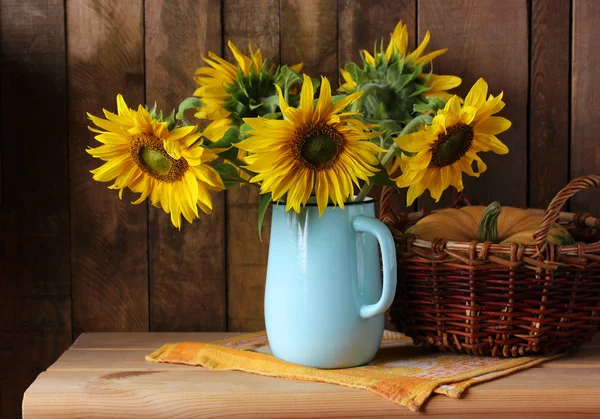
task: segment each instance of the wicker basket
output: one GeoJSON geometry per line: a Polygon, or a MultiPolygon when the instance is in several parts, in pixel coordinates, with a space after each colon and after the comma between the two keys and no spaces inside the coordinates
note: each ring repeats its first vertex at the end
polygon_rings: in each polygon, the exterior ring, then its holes
{"type": "MultiPolygon", "coordinates": [[[[395,239],[399,264],[398,285],[396,299],[389,313],[392,324],[400,331],[411,337],[416,344],[469,354],[513,357],[538,353],[552,353],[589,342],[600,326],[600,241],[589,242],[600,226],[600,220],[585,214],[560,213],[563,204],[577,192],[590,187],[600,187],[600,176],[586,176],[575,179],[554,198],[545,212],[545,218],[535,236],[536,245],[499,245],[488,242],[456,242],[439,239],[428,241],[401,232],[426,215],[426,211],[396,215],[390,209],[390,189],[381,193],[381,218],[391,229],[395,239]],[[582,241],[574,245],[560,247],[546,242],[551,223],[559,222],[582,241]]],[[[530,210],[544,215],[542,210],[530,210]]]]}

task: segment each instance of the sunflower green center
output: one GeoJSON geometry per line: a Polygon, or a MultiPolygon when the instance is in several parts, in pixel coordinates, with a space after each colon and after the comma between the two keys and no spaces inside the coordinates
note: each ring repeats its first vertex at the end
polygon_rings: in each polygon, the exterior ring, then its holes
{"type": "Polygon", "coordinates": [[[312,170],[323,170],[328,168],[333,165],[343,150],[345,141],[344,137],[333,127],[323,122],[315,124],[308,124],[296,130],[290,144],[291,151],[297,162],[302,166],[312,170]]]}
{"type": "Polygon", "coordinates": [[[466,124],[459,123],[448,128],[444,134],[440,134],[431,149],[432,151],[431,167],[441,168],[452,164],[461,159],[469,150],[472,144],[474,136],[472,127],[466,124]]]}
{"type": "Polygon", "coordinates": [[[177,160],[171,157],[164,149],[162,140],[149,134],[141,133],[131,136],[130,152],[136,165],[145,173],[159,181],[169,183],[175,182],[181,180],[188,169],[188,163],[183,157],[177,160]]]}
{"type": "Polygon", "coordinates": [[[143,147],[141,151],[141,159],[145,165],[153,170],[157,173],[164,175],[169,173],[172,167],[172,164],[169,158],[171,156],[167,156],[160,151],[151,148],[143,147]]]}

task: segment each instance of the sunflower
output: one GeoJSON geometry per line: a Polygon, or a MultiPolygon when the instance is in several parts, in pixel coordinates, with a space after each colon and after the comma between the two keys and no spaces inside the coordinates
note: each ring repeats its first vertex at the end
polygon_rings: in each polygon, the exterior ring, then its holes
{"type": "Polygon", "coordinates": [[[109,189],[119,189],[119,198],[126,187],[142,195],[132,204],[139,204],[149,196],[152,203],[171,215],[171,222],[180,229],[182,215],[190,222],[199,216],[198,207],[207,214],[212,211],[212,201],[209,191],[219,191],[225,188],[218,173],[212,168],[204,163],[214,160],[217,156],[214,152],[201,146],[201,135],[196,126],[187,126],[170,129],[169,122],[162,122],[154,118],[141,104],[136,111],[129,108],[121,95],[117,95],[117,114],[104,110],[105,119],[88,114],[89,119],[100,129],[89,127],[92,132],[99,133],[95,137],[102,145],[86,150],[89,154],[106,162],[98,168],[92,171],[94,180],[104,182],[115,181],[109,189]]]}
{"type": "MultiPolygon", "coordinates": [[[[408,33],[407,26],[400,20],[390,37],[390,41],[387,46],[385,52],[385,67],[392,61],[395,54],[397,55],[412,67],[423,66],[430,64],[433,60],[446,52],[447,48],[434,51],[423,55],[430,41],[431,35],[428,29],[423,40],[419,46],[413,51],[408,54],[408,33]]],[[[417,80],[421,82],[425,86],[429,88],[420,94],[424,97],[436,97],[448,100],[452,95],[446,92],[462,84],[459,77],[448,75],[439,75],[431,73],[422,73],[417,76],[417,80]]],[[[338,91],[345,92],[350,92],[356,89],[358,84],[356,80],[352,77],[351,73],[344,69],[340,69],[343,78],[345,82],[338,88],[338,91]]],[[[378,67],[379,61],[366,50],[361,50],[366,63],[375,68],[378,67]]]]}
{"type": "Polygon", "coordinates": [[[476,153],[491,151],[500,154],[508,154],[508,148],[495,136],[509,129],[511,122],[505,118],[491,115],[498,113],[505,105],[502,99],[502,93],[495,97],[490,95],[487,101],[488,84],[480,78],[471,89],[461,107],[461,100],[455,95],[447,103],[444,109],[439,110],[430,126],[426,125],[420,131],[395,138],[395,143],[404,151],[412,155],[403,154],[401,158],[397,158],[394,167],[402,169],[402,174],[393,180],[399,188],[408,187],[407,204],[411,205],[427,188],[430,192],[433,199],[439,200],[443,191],[451,185],[459,191],[463,190],[462,173],[477,177],[488,168],[476,153]],[[472,169],[473,162],[477,163],[477,172],[472,169]]]}
{"type": "Polygon", "coordinates": [[[250,45],[250,57],[244,56],[230,40],[228,46],[232,52],[237,62],[237,66],[231,63],[211,52],[208,53],[209,57],[201,57],[210,67],[202,67],[195,71],[195,80],[200,87],[195,91],[194,96],[199,97],[202,102],[203,107],[198,110],[195,116],[200,119],[208,119],[213,121],[229,117],[231,113],[223,108],[230,95],[226,90],[226,86],[236,83],[238,72],[238,65],[243,75],[249,76],[251,68],[254,72],[259,73],[263,63],[262,53],[259,48],[254,54],[250,45]]]}
{"type": "MultiPolygon", "coordinates": [[[[406,57],[406,61],[411,61],[418,65],[424,65],[428,64],[434,59],[448,51],[447,48],[434,51],[424,55],[423,54],[430,41],[430,32],[428,29],[423,40],[419,46],[413,51],[407,55],[408,43],[408,33],[407,26],[400,20],[390,37],[390,41],[386,49],[385,54],[387,61],[390,61],[394,52],[396,52],[402,57],[406,57]]],[[[367,51],[363,49],[363,53],[367,62],[373,66],[376,66],[376,59],[367,51]]]]}
{"type": "Polygon", "coordinates": [[[314,190],[320,215],[324,212],[329,199],[344,209],[344,202],[354,193],[353,183],[359,187],[359,178],[369,183],[369,178],[378,170],[374,167],[379,163],[376,154],[385,150],[367,141],[378,134],[369,132],[367,126],[355,118],[356,112],[341,112],[360,97],[362,92],[350,94],[333,103],[329,79],[322,77],[320,94],[315,108],[313,85],[310,78],[304,74],[299,106],[295,108],[288,105],[279,87],[280,107],[285,120],[269,120],[261,117],[244,119],[253,130],[251,137],[237,144],[238,148],[249,152],[246,168],[258,174],[250,180],[254,182],[261,182],[261,194],[271,193],[273,200],[277,201],[287,194],[286,209],[300,212],[301,205],[305,205],[314,190]]]}
{"type": "MultiPolygon", "coordinates": [[[[234,116],[257,116],[255,115],[243,115],[245,111],[257,109],[256,102],[275,93],[273,86],[273,71],[266,68],[266,63],[259,48],[255,53],[249,45],[250,57],[245,55],[229,40],[228,46],[234,56],[236,63],[235,65],[211,52],[208,57],[202,57],[208,66],[199,68],[195,73],[195,81],[199,86],[193,94],[201,100],[202,107],[197,109],[195,116],[200,119],[207,119],[214,122],[209,125],[212,136],[207,138],[212,141],[218,141],[233,123],[234,116]],[[223,123],[224,118],[228,123],[223,123]],[[239,80],[240,77],[246,80],[239,80]]],[[[289,67],[294,71],[300,71],[302,64],[301,63],[289,67]]]]}

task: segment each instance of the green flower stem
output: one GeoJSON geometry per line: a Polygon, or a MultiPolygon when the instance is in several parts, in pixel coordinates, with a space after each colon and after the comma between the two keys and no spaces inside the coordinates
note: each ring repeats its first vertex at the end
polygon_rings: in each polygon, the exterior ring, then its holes
{"type": "MultiPolygon", "coordinates": [[[[432,117],[427,115],[419,115],[413,119],[404,127],[399,136],[402,136],[410,133],[420,126],[426,124],[431,124],[432,120],[432,117]]],[[[381,164],[384,171],[387,164],[394,155],[398,148],[397,144],[393,142],[388,151],[381,160],[381,164]]],[[[360,202],[364,200],[367,196],[371,190],[374,185],[369,183],[364,185],[361,189],[354,202],[360,202]]]]}
{"type": "Polygon", "coordinates": [[[362,202],[366,198],[368,194],[371,190],[374,185],[371,183],[367,184],[364,184],[359,193],[356,197],[354,201],[357,202],[362,202]]]}
{"type": "MultiPolygon", "coordinates": [[[[413,132],[417,128],[422,125],[431,124],[432,120],[432,117],[427,115],[419,115],[419,116],[411,120],[403,129],[399,135],[399,137],[413,132]]],[[[398,148],[397,144],[394,141],[386,154],[381,161],[382,166],[386,167],[386,165],[393,156],[398,148]]]]}

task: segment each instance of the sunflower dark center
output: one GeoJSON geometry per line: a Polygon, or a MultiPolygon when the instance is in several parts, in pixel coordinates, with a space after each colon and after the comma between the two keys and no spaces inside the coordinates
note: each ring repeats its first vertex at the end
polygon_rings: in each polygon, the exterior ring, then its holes
{"type": "Polygon", "coordinates": [[[468,151],[472,144],[474,135],[472,127],[463,123],[459,123],[448,128],[444,134],[440,134],[432,147],[432,157],[430,166],[440,168],[450,165],[461,159],[468,151]]]}
{"type": "Polygon", "coordinates": [[[337,153],[338,146],[334,139],[326,134],[320,134],[306,139],[302,147],[301,153],[304,159],[310,163],[316,165],[321,165],[331,160],[337,153]]]}
{"type": "Polygon", "coordinates": [[[314,170],[322,170],[331,167],[335,162],[343,150],[345,141],[344,137],[333,127],[325,123],[320,123],[316,124],[308,124],[296,130],[290,144],[291,151],[297,162],[304,167],[314,170]]]}
{"type": "Polygon", "coordinates": [[[152,177],[160,181],[170,183],[181,180],[188,168],[188,162],[183,158],[177,160],[171,157],[164,149],[162,140],[151,135],[142,133],[131,136],[131,142],[130,151],[134,161],[141,170],[152,177]]]}

